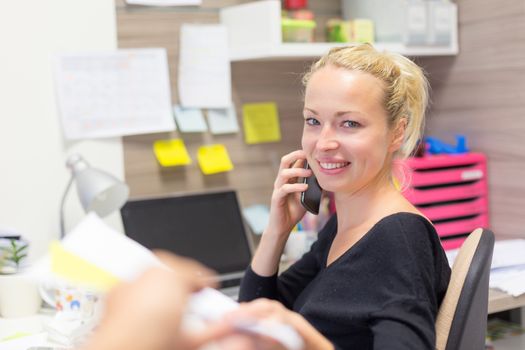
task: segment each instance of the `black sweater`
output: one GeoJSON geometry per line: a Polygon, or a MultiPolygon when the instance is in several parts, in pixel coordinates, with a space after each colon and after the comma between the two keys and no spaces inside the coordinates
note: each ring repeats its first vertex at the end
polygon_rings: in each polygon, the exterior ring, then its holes
{"type": "Polygon", "coordinates": [[[248,301],[262,297],[279,300],[287,307],[301,314],[339,349],[392,349],[412,349],[419,350],[435,348],[435,321],[438,309],[447,288],[450,276],[450,268],[434,227],[424,217],[411,213],[398,213],[383,218],[359,241],[327,267],[326,263],[329,250],[337,231],[337,217],[333,216],[319,234],[319,238],[302,258],[279,276],[261,277],[248,268],[242,282],[239,301],[248,301]]]}

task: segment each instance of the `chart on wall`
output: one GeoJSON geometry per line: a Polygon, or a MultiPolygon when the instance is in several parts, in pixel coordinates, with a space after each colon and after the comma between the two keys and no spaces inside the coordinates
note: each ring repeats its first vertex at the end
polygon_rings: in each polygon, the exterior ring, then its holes
{"type": "Polygon", "coordinates": [[[170,131],[175,129],[172,110],[170,85],[166,49],[127,49],[99,52],[81,52],[57,54],[53,58],[53,70],[59,111],[65,137],[71,139],[97,138],[170,131]]]}

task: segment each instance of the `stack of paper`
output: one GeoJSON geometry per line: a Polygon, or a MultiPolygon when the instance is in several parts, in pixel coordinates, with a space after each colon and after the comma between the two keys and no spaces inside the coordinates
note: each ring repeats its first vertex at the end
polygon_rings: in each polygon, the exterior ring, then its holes
{"type": "MultiPolygon", "coordinates": [[[[513,296],[518,296],[525,293],[525,239],[515,239],[513,240],[508,240],[496,241],[492,261],[489,287],[501,290],[513,296]]],[[[457,254],[458,249],[446,251],[451,267],[457,254]]]]}
{"type": "Polygon", "coordinates": [[[513,296],[518,296],[525,293],[525,239],[516,239],[512,240],[497,241],[495,244],[490,280],[490,287],[493,288],[499,289],[513,296]]]}

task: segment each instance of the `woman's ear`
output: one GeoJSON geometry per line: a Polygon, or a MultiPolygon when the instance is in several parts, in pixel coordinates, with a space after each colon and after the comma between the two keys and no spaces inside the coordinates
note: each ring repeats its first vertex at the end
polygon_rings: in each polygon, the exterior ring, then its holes
{"type": "Polygon", "coordinates": [[[405,133],[407,126],[408,122],[406,117],[403,117],[398,120],[396,125],[393,130],[392,135],[391,143],[389,149],[389,151],[393,153],[394,152],[398,151],[402,146],[405,138],[405,133]]]}

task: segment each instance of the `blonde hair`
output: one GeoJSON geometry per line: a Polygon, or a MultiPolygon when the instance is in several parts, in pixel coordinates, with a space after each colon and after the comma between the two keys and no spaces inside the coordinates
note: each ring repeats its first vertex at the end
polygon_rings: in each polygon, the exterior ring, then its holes
{"type": "Polygon", "coordinates": [[[383,52],[379,52],[371,44],[361,44],[359,45],[333,48],[310,67],[303,77],[303,85],[306,86],[313,73],[322,68],[329,65],[350,70],[355,70],[369,73],[383,82],[384,86],[384,107],[389,117],[388,123],[390,127],[396,127],[402,119],[406,119],[403,143],[399,150],[393,156],[399,158],[406,158],[414,151],[423,133],[425,114],[428,102],[428,93],[429,89],[428,82],[422,69],[409,59],[399,54],[383,52]]]}

